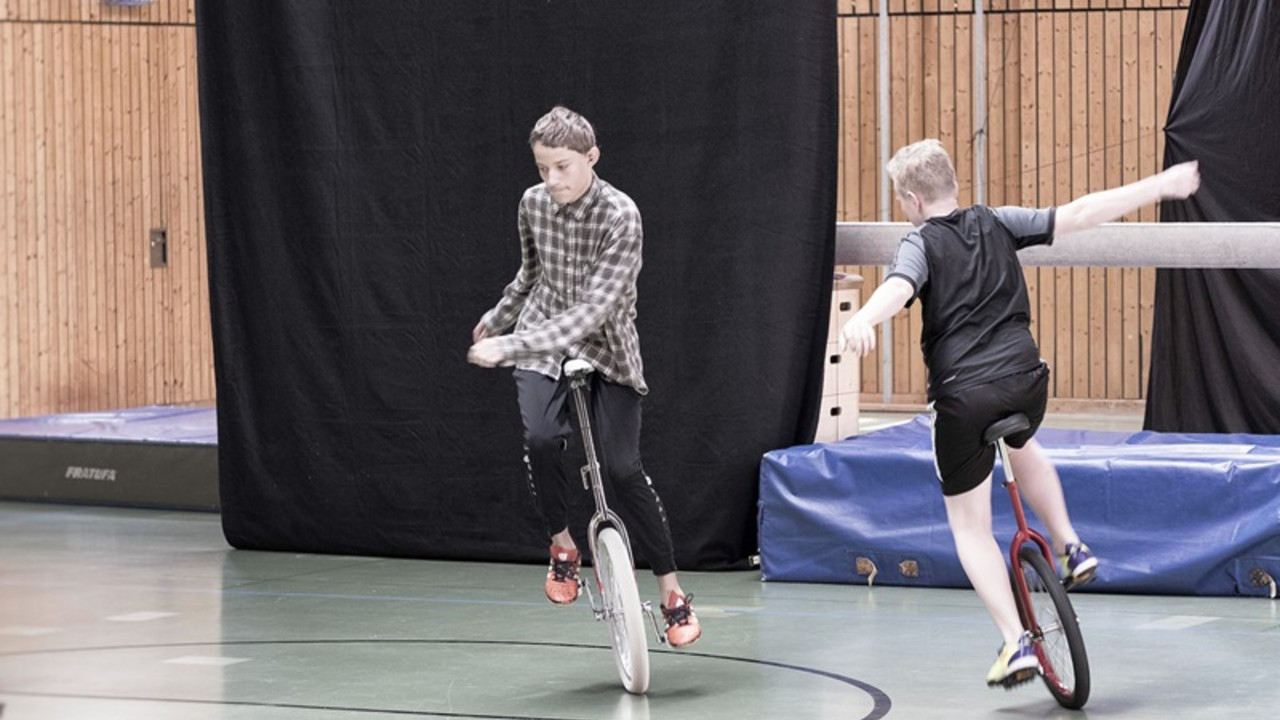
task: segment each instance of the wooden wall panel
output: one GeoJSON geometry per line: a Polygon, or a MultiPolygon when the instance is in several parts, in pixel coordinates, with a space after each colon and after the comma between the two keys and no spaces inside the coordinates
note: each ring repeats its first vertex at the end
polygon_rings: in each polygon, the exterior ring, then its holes
{"type": "Polygon", "coordinates": [[[0,21],[48,23],[123,23],[152,25],[181,24],[194,27],[195,15],[194,0],[156,0],[150,4],[134,6],[112,4],[104,0],[0,0],[0,21]]]}
{"type": "MultiPolygon", "coordinates": [[[[0,309],[0,415],[10,416],[160,403],[211,402],[214,394],[202,212],[195,64],[194,0],[163,0],[133,9],[100,2],[0,1],[0,294],[17,300],[0,309]],[[168,230],[169,267],[148,267],[147,232],[154,226],[168,230]]],[[[973,201],[976,172],[974,141],[980,132],[987,140],[984,194],[989,204],[1054,204],[1158,170],[1164,152],[1161,132],[1189,0],[983,0],[986,123],[974,115],[973,57],[975,0],[890,0],[891,150],[926,135],[941,138],[956,162],[962,202],[973,201]]],[[[1140,402],[1145,391],[1154,280],[1153,269],[1028,269],[1038,340],[1055,367],[1055,398],[1094,403],[1140,402]]],[[[841,119],[838,220],[882,220],[880,138],[878,0],[835,0],[839,16],[841,119]]],[[[889,404],[922,404],[925,377],[918,350],[918,308],[893,321],[894,375],[889,404]]],[[[864,401],[878,403],[884,395],[879,353],[862,361],[864,401]]],[[[871,289],[882,280],[882,267],[857,267],[871,289]]],[[[1155,210],[1145,209],[1132,218],[1153,219],[1155,210]]],[[[890,219],[904,219],[892,203],[890,219]]]]}
{"type": "MultiPolygon", "coordinates": [[[[975,4],[914,0],[890,1],[890,151],[922,137],[938,137],[955,160],[962,204],[974,201],[975,140],[981,133],[987,140],[984,193],[988,204],[1058,205],[1083,194],[1131,181],[1160,169],[1163,155],[1163,126],[1189,0],[983,0],[986,123],[975,116],[972,78],[975,4]]],[[[1085,268],[1027,268],[1026,275],[1034,315],[1033,332],[1054,373],[1052,396],[1058,406],[1138,406],[1146,393],[1155,271],[1151,269],[1085,268]]],[[[881,221],[877,187],[885,158],[879,151],[879,102],[874,65],[879,59],[876,0],[838,3],[842,65],[842,159],[840,221],[881,221]],[[856,101],[846,93],[856,85],[856,101]]],[[[916,309],[893,320],[893,381],[888,406],[921,406],[927,388],[918,346],[919,314],[916,309]]],[[[884,405],[881,351],[862,361],[862,401],[873,406],[884,405]]],[[[867,277],[864,296],[882,279],[881,267],[841,268],[867,277]]],[[[1157,210],[1149,206],[1125,220],[1155,220],[1157,210]]],[[[904,220],[894,205],[892,220],[904,220]]]]}
{"type": "Polygon", "coordinates": [[[214,396],[204,245],[200,215],[200,169],[195,67],[194,0],[163,0],[141,7],[120,7],[101,2],[6,0],[0,3],[0,162],[5,171],[0,186],[0,294],[11,300],[0,314],[0,416],[7,417],[152,404],[208,403],[214,396]],[[149,229],[166,228],[170,247],[168,268],[150,268],[149,229]]]}
{"type": "Polygon", "coordinates": [[[17,63],[14,53],[17,43],[14,25],[0,23],[0,108],[4,108],[5,121],[0,127],[0,236],[5,242],[0,258],[0,296],[5,299],[0,305],[0,338],[4,341],[0,346],[0,408],[8,407],[17,396],[19,384],[16,370],[19,358],[16,337],[18,318],[18,305],[16,296],[12,294],[17,286],[18,256],[16,219],[16,180],[18,173],[15,163],[18,152],[13,146],[16,139],[11,108],[16,107],[14,69],[17,63]]]}

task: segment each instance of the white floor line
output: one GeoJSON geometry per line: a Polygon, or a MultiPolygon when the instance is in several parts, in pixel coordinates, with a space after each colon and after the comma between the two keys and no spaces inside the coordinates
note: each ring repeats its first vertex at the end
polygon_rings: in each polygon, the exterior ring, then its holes
{"type": "Polygon", "coordinates": [[[7,626],[5,627],[0,627],[0,635],[22,637],[35,637],[60,632],[63,628],[51,627],[25,626],[7,626]]]}
{"type": "Polygon", "coordinates": [[[178,613],[170,612],[143,611],[133,613],[111,616],[104,619],[114,622],[144,622],[164,618],[176,616],[178,613]]]}
{"type": "Polygon", "coordinates": [[[222,667],[250,661],[250,658],[240,658],[217,656],[182,656],[161,661],[166,664],[175,664],[222,667]]]}
{"type": "Polygon", "coordinates": [[[1200,616],[1174,615],[1140,625],[1136,629],[1171,630],[1182,630],[1216,621],[1222,618],[1213,616],[1200,616]]]}

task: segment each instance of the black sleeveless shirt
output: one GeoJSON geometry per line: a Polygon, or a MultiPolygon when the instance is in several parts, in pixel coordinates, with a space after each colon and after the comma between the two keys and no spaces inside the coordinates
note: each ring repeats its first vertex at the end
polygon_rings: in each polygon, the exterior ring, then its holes
{"type": "Polygon", "coordinates": [[[911,231],[900,243],[887,277],[899,276],[911,283],[922,305],[923,321],[921,345],[928,372],[928,396],[930,400],[966,387],[1034,369],[1042,361],[1030,329],[1030,310],[1024,274],[1016,252],[1023,247],[1052,243],[1055,208],[1037,210],[1018,207],[991,208],[979,204],[931,219],[911,231]]]}

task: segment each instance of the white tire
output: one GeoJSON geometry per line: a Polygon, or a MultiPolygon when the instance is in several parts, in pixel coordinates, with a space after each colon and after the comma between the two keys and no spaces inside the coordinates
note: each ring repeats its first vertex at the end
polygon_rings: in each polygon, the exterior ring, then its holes
{"type": "Polygon", "coordinates": [[[643,611],[629,551],[621,535],[613,527],[605,527],[598,532],[596,541],[594,563],[607,623],[610,627],[611,641],[618,671],[624,687],[629,693],[642,694],[647,691],[649,683],[649,661],[643,611]]]}

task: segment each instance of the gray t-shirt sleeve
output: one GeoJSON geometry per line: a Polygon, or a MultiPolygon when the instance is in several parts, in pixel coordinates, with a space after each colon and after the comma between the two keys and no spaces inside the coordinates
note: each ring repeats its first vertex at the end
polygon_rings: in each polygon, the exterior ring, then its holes
{"type": "Polygon", "coordinates": [[[1015,239],[1019,249],[1035,245],[1051,245],[1053,241],[1054,223],[1056,207],[1036,209],[1016,206],[1002,206],[991,209],[998,221],[1008,229],[1015,239]]]}
{"type": "Polygon", "coordinates": [[[929,274],[928,263],[923,244],[923,238],[917,229],[913,228],[900,242],[891,265],[885,279],[896,276],[901,277],[912,285],[914,292],[912,298],[907,302],[908,307],[927,282],[929,274]]]}

